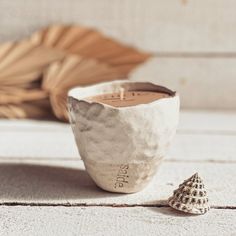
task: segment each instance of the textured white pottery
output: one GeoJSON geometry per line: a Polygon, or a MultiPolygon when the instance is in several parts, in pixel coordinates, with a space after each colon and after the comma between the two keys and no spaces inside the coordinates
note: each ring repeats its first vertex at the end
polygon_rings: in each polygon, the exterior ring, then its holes
{"type": "Polygon", "coordinates": [[[130,193],[140,191],[149,183],[165,155],[169,145],[175,133],[178,122],[179,110],[179,98],[176,93],[164,87],[144,82],[116,81],[85,87],[78,87],[69,91],[68,98],[68,107],[70,115],[70,120],[79,152],[88,173],[98,186],[107,191],[115,192],[130,193]],[[128,91],[134,90],[147,91],[154,91],[168,93],[170,97],[160,99],[150,103],[126,107],[114,107],[102,103],[92,102],[85,99],[88,97],[106,93],[119,92],[121,87],[128,91]]]}

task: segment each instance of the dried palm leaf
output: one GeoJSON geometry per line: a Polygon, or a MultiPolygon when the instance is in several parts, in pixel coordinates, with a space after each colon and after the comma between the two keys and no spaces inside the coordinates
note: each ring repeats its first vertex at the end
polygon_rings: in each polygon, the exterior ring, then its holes
{"type": "Polygon", "coordinates": [[[51,106],[48,99],[42,99],[44,100],[40,100],[33,102],[26,102],[19,105],[11,104],[6,105],[8,106],[2,105],[0,105],[0,118],[17,119],[31,118],[44,119],[51,119],[53,118],[53,114],[51,108],[51,106]]]}
{"type": "Polygon", "coordinates": [[[98,61],[90,59],[85,59],[81,57],[77,56],[67,56],[64,60],[52,63],[45,72],[43,80],[42,87],[44,90],[48,91],[50,95],[50,99],[54,113],[59,119],[68,120],[66,105],[67,93],[67,90],[75,86],[93,84],[97,82],[105,81],[114,79],[118,77],[118,73],[116,69],[108,65],[98,61]]]}
{"type": "Polygon", "coordinates": [[[122,71],[123,75],[127,75],[130,71],[140,64],[144,62],[151,56],[149,53],[145,53],[138,51],[132,47],[126,46],[118,42],[113,39],[107,37],[95,30],[73,25],[71,26],[58,25],[56,26],[52,26],[45,29],[34,34],[31,39],[34,42],[40,43],[48,47],[56,48],[67,52],[71,54],[77,54],[84,57],[89,58],[96,59],[106,63],[117,68],[118,70],[122,71]]]}
{"type": "Polygon", "coordinates": [[[150,54],[140,52],[133,48],[121,44],[111,39],[92,29],[78,26],[73,26],[56,25],[47,28],[36,33],[28,40],[20,42],[11,42],[0,45],[0,117],[19,118],[27,118],[42,117],[50,113],[50,103],[54,113],[59,119],[67,120],[66,102],[67,92],[69,88],[79,85],[85,85],[120,78],[126,78],[129,72],[138,65],[149,58],[150,54]]]}
{"type": "Polygon", "coordinates": [[[2,58],[4,58],[4,57],[15,44],[12,42],[6,42],[8,43],[4,43],[0,45],[0,60],[1,62],[2,58]]]}
{"type": "Polygon", "coordinates": [[[69,117],[68,119],[67,102],[67,92],[64,90],[58,90],[56,91],[50,95],[50,103],[51,103],[54,115],[59,119],[64,121],[68,121],[69,117]]]}
{"type": "Polygon", "coordinates": [[[47,92],[40,89],[25,89],[17,87],[13,87],[9,86],[7,87],[1,87],[0,90],[0,105],[7,104],[20,104],[24,102],[31,101],[35,101],[49,97],[47,92]]]}
{"type": "Polygon", "coordinates": [[[14,76],[0,77],[0,85],[3,86],[9,86],[26,87],[31,87],[28,85],[30,85],[36,81],[40,80],[41,76],[42,78],[43,71],[39,70],[37,70],[35,71],[29,72],[25,74],[15,75],[14,76]]]}
{"type": "MultiPolygon", "coordinates": [[[[53,61],[62,59],[66,54],[61,51],[47,48],[42,46],[38,46],[34,44],[29,41],[22,41],[24,42],[15,43],[15,45],[11,48],[0,62],[0,79],[12,76],[19,76],[33,72],[40,72],[53,61]]],[[[19,84],[19,79],[17,79],[17,80],[19,84]]]]}

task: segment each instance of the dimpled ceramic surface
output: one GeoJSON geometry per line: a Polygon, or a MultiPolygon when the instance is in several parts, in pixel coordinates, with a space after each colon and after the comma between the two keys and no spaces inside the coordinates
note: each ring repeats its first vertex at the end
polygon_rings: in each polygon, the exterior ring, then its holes
{"type": "Polygon", "coordinates": [[[161,161],[165,156],[169,145],[175,133],[178,121],[179,107],[179,97],[173,92],[163,87],[148,83],[137,83],[117,81],[81,88],[72,89],[69,93],[68,104],[70,115],[70,120],[80,154],[85,164],[86,169],[97,185],[106,190],[114,192],[122,192],[127,193],[139,191],[145,187],[155,173],[157,168],[161,161]],[[156,91],[168,93],[170,97],[157,100],[151,103],[119,108],[99,103],[87,101],[86,97],[97,95],[109,92],[117,92],[122,87],[128,90],[156,91]]]}

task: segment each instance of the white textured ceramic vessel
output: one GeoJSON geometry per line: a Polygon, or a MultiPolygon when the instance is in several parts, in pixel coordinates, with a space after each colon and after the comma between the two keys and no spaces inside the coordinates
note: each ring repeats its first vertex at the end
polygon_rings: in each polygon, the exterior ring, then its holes
{"type": "Polygon", "coordinates": [[[70,120],[79,152],[88,173],[98,186],[105,190],[113,192],[131,193],[142,190],[151,180],[162,160],[165,156],[169,145],[175,133],[178,122],[179,110],[179,96],[174,92],[164,87],[144,82],[116,81],[85,87],[78,87],[69,91],[68,98],[68,107],[70,115],[70,120]],[[115,107],[101,103],[93,102],[86,100],[87,97],[98,95],[106,93],[119,92],[121,87],[128,91],[154,91],[167,93],[169,97],[160,99],[150,103],[126,107],[115,107]]]}

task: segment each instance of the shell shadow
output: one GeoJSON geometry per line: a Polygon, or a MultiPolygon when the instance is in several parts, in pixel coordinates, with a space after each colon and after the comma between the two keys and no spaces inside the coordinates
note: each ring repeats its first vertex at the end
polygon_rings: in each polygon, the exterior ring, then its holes
{"type": "Polygon", "coordinates": [[[118,194],[110,193],[102,190],[96,186],[85,170],[77,168],[70,168],[41,165],[27,164],[13,164],[5,163],[0,165],[0,202],[29,202],[35,200],[38,202],[44,202],[52,200],[63,202],[71,202],[81,199],[88,199],[121,196],[118,194]]]}
{"type": "Polygon", "coordinates": [[[147,208],[151,211],[155,211],[153,212],[164,214],[162,215],[167,215],[177,217],[196,217],[197,215],[187,213],[179,211],[176,210],[170,207],[166,206],[162,206],[160,207],[151,207],[147,208]]]}

